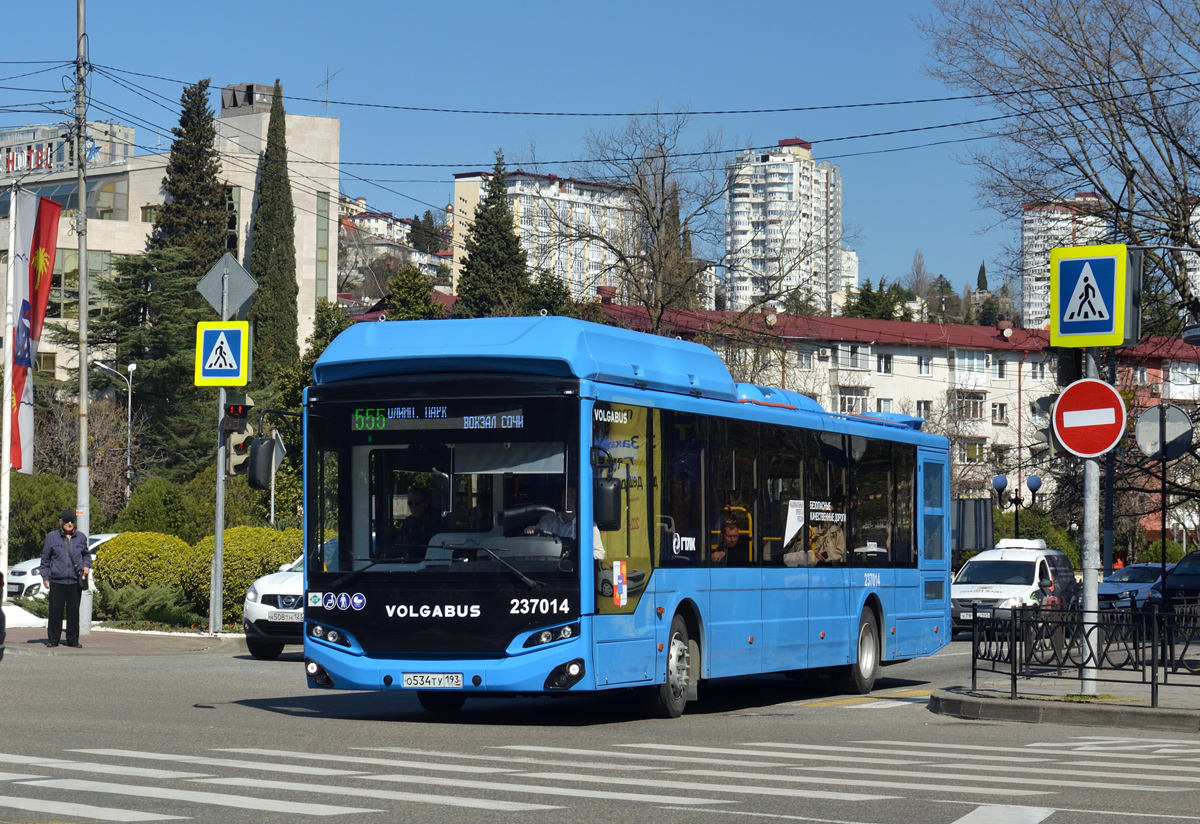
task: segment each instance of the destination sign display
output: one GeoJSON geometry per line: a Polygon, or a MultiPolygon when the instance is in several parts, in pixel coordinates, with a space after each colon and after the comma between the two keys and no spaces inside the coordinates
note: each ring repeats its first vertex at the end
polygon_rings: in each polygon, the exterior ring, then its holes
{"type": "Polygon", "coordinates": [[[520,407],[501,410],[456,409],[449,405],[435,403],[415,405],[380,407],[354,407],[351,416],[351,430],[356,432],[365,431],[443,430],[521,430],[525,428],[525,411],[520,407]]]}

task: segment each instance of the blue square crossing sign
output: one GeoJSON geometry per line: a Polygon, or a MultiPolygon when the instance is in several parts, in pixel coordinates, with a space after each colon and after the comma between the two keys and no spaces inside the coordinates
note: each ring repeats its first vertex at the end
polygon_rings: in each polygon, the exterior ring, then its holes
{"type": "Polygon", "coordinates": [[[249,323],[245,321],[227,321],[223,322],[203,322],[197,324],[195,363],[195,386],[246,386],[249,378],[249,323]]]}
{"type": "Polygon", "coordinates": [[[1137,340],[1138,335],[1137,310],[1134,304],[1136,274],[1129,278],[1129,252],[1124,244],[1057,248],[1050,252],[1050,341],[1052,346],[1067,347],[1120,346],[1137,340]]]}

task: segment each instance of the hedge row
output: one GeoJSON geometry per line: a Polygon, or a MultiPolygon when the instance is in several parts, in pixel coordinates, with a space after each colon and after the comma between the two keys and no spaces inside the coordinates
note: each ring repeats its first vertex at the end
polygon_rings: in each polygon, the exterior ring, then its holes
{"type": "MultiPolygon", "coordinates": [[[[114,588],[164,586],[180,590],[197,613],[207,615],[210,596],[211,565],[215,547],[215,539],[211,536],[203,539],[193,546],[172,535],[146,532],[124,532],[103,544],[97,555],[95,574],[97,581],[114,588]]],[[[277,570],[280,565],[296,560],[302,554],[302,532],[298,529],[277,530],[257,527],[235,527],[225,531],[223,559],[223,614],[225,623],[240,623],[245,592],[257,578],[277,570]]]]}

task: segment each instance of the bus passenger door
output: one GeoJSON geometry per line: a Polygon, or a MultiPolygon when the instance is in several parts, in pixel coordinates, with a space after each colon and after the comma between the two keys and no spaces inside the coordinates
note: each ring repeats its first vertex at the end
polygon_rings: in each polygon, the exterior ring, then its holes
{"type": "Polygon", "coordinates": [[[807,453],[805,470],[806,484],[806,524],[809,558],[809,618],[808,627],[809,649],[808,667],[842,665],[850,662],[851,619],[856,632],[858,615],[850,616],[849,572],[847,566],[847,474],[848,458],[844,436],[832,433],[813,433],[807,453]]]}
{"type": "Polygon", "coordinates": [[[918,483],[921,490],[921,516],[918,521],[920,531],[918,565],[921,582],[922,610],[921,631],[916,634],[914,653],[932,652],[950,642],[952,632],[949,611],[950,605],[949,534],[949,476],[946,454],[922,449],[918,451],[919,472],[918,483]]]}
{"type": "Polygon", "coordinates": [[[655,635],[658,623],[653,613],[654,598],[644,598],[652,573],[651,551],[656,539],[657,526],[650,523],[650,495],[653,488],[651,468],[655,460],[653,448],[651,410],[630,405],[597,401],[591,425],[595,451],[604,456],[603,464],[591,467],[595,477],[615,478],[620,481],[621,503],[620,528],[601,533],[604,559],[593,558],[590,552],[581,553],[581,561],[594,563],[596,613],[592,623],[595,644],[594,669],[597,686],[651,682],[657,669],[655,635]]]}

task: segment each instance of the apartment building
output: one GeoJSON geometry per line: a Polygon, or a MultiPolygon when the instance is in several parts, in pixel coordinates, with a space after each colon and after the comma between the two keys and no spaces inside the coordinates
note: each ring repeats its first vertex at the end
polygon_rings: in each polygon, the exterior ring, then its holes
{"type": "Polygon", "coordinates": [[[839,167],[813,158],[811,143],[795,138],[781,140],[769,150],[748,150],[726,166],[726,225],[727,309],[742,310],[761,302],[774,300],[798,289],[817,297],[819,303],[828,313],[832,294],[842,290],[842,185],[839,167]]]}

